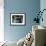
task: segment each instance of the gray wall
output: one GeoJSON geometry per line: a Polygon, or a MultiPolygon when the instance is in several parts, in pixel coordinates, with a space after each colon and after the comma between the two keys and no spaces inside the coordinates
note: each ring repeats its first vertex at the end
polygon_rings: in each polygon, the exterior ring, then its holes
{"type": "Polygon", "coordinates": [[[33,22],[34,17],[38,16],[36,15],[36,11],[37,13],[40,9],[40,0],[4,0],[4,39],[8,41],[17,41],[21,38],[25,36],[28,32],[32,30],[32,25],[36,24],[33,22]],[[25,13],[26,13],[26,25],[24,26],[10,26],[10,13],[22,13],[20,12],[25,13]]]}
{"type": "MultiPolygon", "coordinates": [[[[42,21],[44,22],[40,21],[40,25],[45,26],[46,28],[46,10],[44,11],[42,16],[44,20],[42,21]]],[[[46,0],[41,0],[40,3],[40,10],[43,11],[41,10],[46,9],[46,0]]]]}

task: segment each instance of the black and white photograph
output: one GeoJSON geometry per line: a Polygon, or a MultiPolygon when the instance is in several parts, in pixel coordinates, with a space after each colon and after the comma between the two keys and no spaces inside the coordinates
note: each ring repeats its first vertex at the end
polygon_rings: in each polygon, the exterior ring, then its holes
{"type": "Polygon", "coordinates": [[[11,25],[25,25],[25,14],[23,13],[20,14],[19,12],[18,14],[16,13],[13,14],[12,12],[11,17],[11,25]]]}

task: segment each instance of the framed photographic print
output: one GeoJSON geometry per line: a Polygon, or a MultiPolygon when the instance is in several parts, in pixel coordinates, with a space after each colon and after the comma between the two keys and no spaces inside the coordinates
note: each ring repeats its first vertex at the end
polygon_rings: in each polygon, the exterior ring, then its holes
{"type": "Polygon", "coordinates": [[[23,13],[13,13],[9,14],[11,15],[11,25],[25,25],[25,14],[23,13]]]}

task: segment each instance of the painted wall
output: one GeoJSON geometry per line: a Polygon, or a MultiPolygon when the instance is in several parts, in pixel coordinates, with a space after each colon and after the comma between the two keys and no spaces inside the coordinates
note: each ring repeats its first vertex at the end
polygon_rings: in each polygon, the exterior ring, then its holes
{"type": "MultiPolygon", "coordinates": [[[[41,25],[46,27],[46,10],[44,11],[42,16],[44,20],[43,19],[43,23],[41,20],[40,25],[41,25]]],[[[46,0],[40,0],[40,7],[41,11],[44,9],[46,9],[46,0]]]]}
{"type": "Polygon", "coordinates": [[[21,38],[25,36],[28,32],[32,30],[32,25],[36,24],[33,22],[34,17],[38,16],[36,15],[36,11],[37,13],[40,9],[40,0],[4,0],[4,36],[5,40],[10,41],[17,41],[21,38]],[[26,13],[26,25],[24,26],[10,26],[10,13],[22,13],[20,12],[25,13],[26,13]]]}

